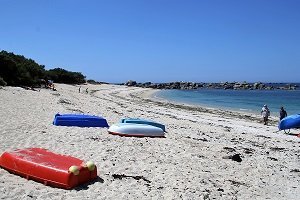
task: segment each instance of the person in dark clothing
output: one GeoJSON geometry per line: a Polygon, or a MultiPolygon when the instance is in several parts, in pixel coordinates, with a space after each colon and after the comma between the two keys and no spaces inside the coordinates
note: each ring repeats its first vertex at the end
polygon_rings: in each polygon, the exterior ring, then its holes
{"type": "Polygon", "coordinates": [[[287,112],[285,111],[283,107],[281,107],[280,110],[280,114],[279,118],[280,116],[280,122],[283,118],[287,117],[287,112]]]}

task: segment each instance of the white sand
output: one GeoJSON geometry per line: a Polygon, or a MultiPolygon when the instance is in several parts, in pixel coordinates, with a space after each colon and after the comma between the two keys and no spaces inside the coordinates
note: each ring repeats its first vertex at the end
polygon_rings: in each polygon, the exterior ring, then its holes
{"type": "MultiPolygon", "coordinates": [[[[259,122],[259,116],[238,113],[176,105],[163,101],[149,99],[149,95],[154,90],[130,87],[109,85],[82,85],[82,93],[78,93],[78,86],[56,84],[57,92],[43,89],[39,92],[12,87],[7,87],[0,89],[0,154],[17,148],[38,147],[45,148],[57,153],[70,155],[87,161],[91,160],[95,162],[98,168],[99,179],[92,183],[70,190],[53,188],[12,174],[0,168],[0,199],[153,199],[299,199],[300,193],[300,150],[300,138],[282,133],[275,133],[277,129],[276,122],[266,127],[259,122]],[[105,128],[85,128],[52,126],[54,115],[58,113],[81,113],[100,115],[104,116],[110,124],[117,123],[122,117],[138,117],[152,119],[165,124],[167,129],[166,138],[144,138],[122,137],[110,135],[105,128]],[[224,158],[237,153],[241,154],[242,162],[238,162],[224,158]],[[130,176],[122,179],[113,178],[114,174],[121,175],[130,176]],[[90,94],[83,93],[88,86],[90,94]],[[136,176],[145,177],[138,180],[136,176]]],[[[294,129],[293,133],[300,132],[294,129]]]]}

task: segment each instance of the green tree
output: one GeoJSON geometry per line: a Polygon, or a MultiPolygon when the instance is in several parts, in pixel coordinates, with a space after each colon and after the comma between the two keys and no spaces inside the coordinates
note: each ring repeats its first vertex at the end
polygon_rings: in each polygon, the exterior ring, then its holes
{"type": "Polygon", "coordinates": [[[85,80],[85,76],[83,75],[79,72],[71,72],[61,68],[56,68],[54,69],[50,69],[47,73],[47,77],[57,83],[75,84],[79,84],[87,82],[85,80]]]}
{"type": "Polygon", "coordinates": [[[85,76],[78,72],[72,72],[61,68],[57,68],[46,71],[44,65],[40,65],[33,60],[25,57],[21,55],[17,55],[4,51],[0,51],[0,75],[7,84],[13,86],[31,86],[40,84],[41,79],[45,79],[52,80],[57,83],[78,84],[85,83],[85,76]]]}

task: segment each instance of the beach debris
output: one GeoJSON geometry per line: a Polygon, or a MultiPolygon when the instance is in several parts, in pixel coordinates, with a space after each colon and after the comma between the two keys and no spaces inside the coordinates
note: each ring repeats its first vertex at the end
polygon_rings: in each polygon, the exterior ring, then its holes
{"type": "Polygon", "coordinates": [[[282,151],[286,149],[282,147],[281,147],[270,147],[270,150],[277,151],[282,151]]]}
{"type": "Polygon", "coordinates": [[[226,126],[224,126],[225,131],[227,132],[231,132],[232,127],[226,126]]]}
{"type": "Polygon", "coordinates": [[[244,186],[248,186],[246,185],[248,184],[244,183],[238,181],[232,180],[226,180],[232,183],[233,185],[238,186],[243,185],[244,186]]]}
{"type": "Polygon", "coordinates": [[[188,136],[184,138],[200,141],[206,142],[209,141],[205,138],[197,138],[188,136]]]}
{"type": "Polygon", "coordinates": [[[70,100],[66,99],[61,99],[63,98],[59,99],[58,103],[65,104],[72,104],[70,100]]]}
{"type": "Polygon", "coordinates": [[[270,139],[272,138],[267,136],[261,135],[257,135],[256,137],[264,138],[269,139],[270,139]]]}
{"type": "Polygon", "coordinates": [[[289,172],[298,172],[299,174],[300,170],[298,169],[293,169],[289,172]]]}
{"type": "Polygon", "coordinates": [[[123,114],[115,110],[112,111],[117,114],[123,114]]]}
{"type": "Polygon", "coordinates": [[[124,178],[132,178],[136,180],[140,180],[141,179],[148,183],[151,183],[151,181],[150,181],[144,177],[142,176],[134,176],[122,174],[114,174],[112,175],[114,179],[118,179],[122,180],[124,178]]]}
{"type": "Polygon", "coordinates": [[[244,153],[247,154],[253,154],[254,150],[255,149],[247,148],[242,148],[244,149],[244,153]]]}
{"type": "Polygon", "coordinates": [[[230,152],[234,152],[236,150],[234,148],[228,147],[224,147],[222,148],[230,152]]]}
{"type": "Polygon", "coordinates": [[[97,137],[90,137],[86,139],[90,139],[94,141],[100,141],[101,139],[97,137]]]}
{"type": "Polygon", "coordinates": [[[193,138],[191,139],[196,140],[205,142],[209,141],[205,138],[193,138]]]}
{"type": "Polygon", "coordinates": [[[232,159],[234,161],[238,162],[242,162],[242,157],[241,159],[240,154],[233,154],[235,155],[225,156],[224,155],[223,159],[232,159]]]}
{"type": "Polygon", "coordinates": [[[204,200],[209,199],[210,199],[209,195],[210,193],[206,194],[204,194],[203,198],[204,200]]]}
{"type": "Polygon", "coordinates": [[[36,89],[35,88],[26,86],[22,86],[23,89],[28,90],[37,91],[41,91],[36,89]]]}
{"type": "Polygon", "coordinates": [[[262,144],[258,142],[252,141],[247,141],[248,144],[249,142],[252,146],[262,148],[266,149],[265,148],[266,145],[265,142],[262,144]]]}
{"type": "Polygon", "coordinates": [[[269,157],[268,158],[274,161],[278,161],[278,159],[277,158],[269,157]]]}
{"type": "Polygon", "coordinates": [[[231,159],[237,162],[241,162],[242,160],[240,156],[240,154],[234,154],[231,159]]]}
{"type": "Polygon", "coordinates": [[[74,112],[80,113],[84,113],[82,110],[74,108],[65,108],[68,110],[74,112]]]}

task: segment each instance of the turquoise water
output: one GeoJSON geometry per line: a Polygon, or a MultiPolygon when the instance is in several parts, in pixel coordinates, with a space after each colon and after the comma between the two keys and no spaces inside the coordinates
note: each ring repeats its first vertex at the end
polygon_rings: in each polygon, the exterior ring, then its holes
{"type": "Polygon", "coordinates": [[[282,106],[287,110],[288,115],[300,113],[300,90],[233,90],[211,89],[199,89],[197,90],[163,90],[156,93],[155,92],[155,96],[161,98],[176,102],[196,105],[208,107],[247,112],[254,113],[259,113],[263,105],[267,104],[271,112],[271,116],[278,116],[280,107],[282,106]]]}

